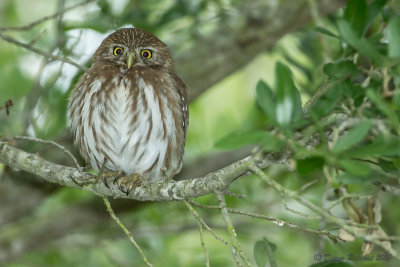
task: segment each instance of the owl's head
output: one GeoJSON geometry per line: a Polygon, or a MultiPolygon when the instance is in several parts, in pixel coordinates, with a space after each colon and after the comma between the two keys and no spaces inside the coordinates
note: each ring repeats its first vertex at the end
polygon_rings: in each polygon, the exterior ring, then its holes
{"type": "Polygon", "coordinates": [[[153,35],[141,29],[133,28],[122,28],[106,37],[96,51],[94,55],[93,63],[114,64],[119,67],[128,68],[128,69],[136,65],[152,67],[163,67],[169,70],[173,70],[173,59],[166,44],[153,35]]]}

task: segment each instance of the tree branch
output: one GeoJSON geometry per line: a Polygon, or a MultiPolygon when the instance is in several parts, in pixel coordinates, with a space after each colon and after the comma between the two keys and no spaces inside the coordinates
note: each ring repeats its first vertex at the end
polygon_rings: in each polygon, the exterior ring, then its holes
{"type": "Polygon", "coordinates": [[[106,206],[106,208],[111,217],[118,225],[128,237],[131,243],[135,246],[142,258],[144,262],[148,266],[152,267],[153,265],[148,260],[140,246],[137,243],[134,238],[132,234],[120,220],[115,214],[112,208],[111,209],[111,205],[107,198],[103,198],[103,200],[106,206]]]}
{"type": "Polygon", "coordinates": [[[88,69],[86,67],[75,62],[68,58],[53,55],[42,50],[34,47],[32,45],[24,43],[14,39],[9,36],[4,35],[0,33],[0,38],[8,42],[24,48],[51,59],[56,60],[70,64],[84,71],[88,69]]]}
{"type": "MultiPolygon", "coordinates": [[[[249,161],[249,165],[252,171],[265,181],[269,185],[279,192],[282,196],[291,198],[295,200],[299,203],[316,213],[319,214],[331,222],[339,225],[342,229],[356,237],[364,240],[364,241],[372,243],[380,247],[395,258],[400,259],[400,257],[395,250],[391,247],[391,243],[384,242],[372,234],[367,231],[365,232],[360,231],[358,227],[351,226],[344,220],[335,216],[331,215],[330,211],[322,208],[316,205],[302,197],[295,192],[291,190],[284,187],[280,184],[270,177],[256,166],[256,163],[249,161]]],[[[363,226],[369,226],[368,224],[363,226]]]]}
{"type": "Polygon", "coordinates": [[[98,0],[86,0],[88,1],[81,2],[64,9],[61,10],[51,15],[47,16],[44,17],[38,20],[32,22],[27,25],[23,26],[0,27],[0,32],[3,31],[12,31],[10,30],[17,31],[21,31],[28,30],[34,27],[39,24],[43,23],[45,21],[56,18],[71,10],[76,8],[98,0]]]}
{"type": "MultiPolygon", "coordinates": [[[[170,180],[137,187],[127,195],[120,191],[117,184],[110,184],[108,188],[98,177],[90,173],[82,172],[78,169],[56,164],[48,161],[36,154],[26,152],[7,144],[6,139],[0,139],[0,163],[7,165],[14,169],[23,170],[40,177],[49,182],[56,183],[85,190],[90,191],[102,197],[124,198],[145,201],[156,201],[181,200],[226,190],[232,182],[240,177],[249,175],[252,171],[252,165],[256,161],[257,167],[261,169],[274,164],[280,164],[285,163],[292,155],[291,150],[285,149],[280,152],[268,153],[261,156],[261,152],[251,156],[246,157],[218,170],[211,172],[205,176],[177,181],[170,180]]],[[[314,147],[320,143],[320,139],[318,135],[311,135],[298,142],[303,143],[309,148],[314,147]]],[[[328,123],[335,118],[337,123],[348,118],[339,114],[333,114],[324,121],[328,123]]]]}
{"type": "Polygon", "coordinates": [[[190,205],[188,201],[184,200],[183,201],[184,203],[189,210],[202,226],[203,224],[204,226],[215,238],[215,239],[220,241],[225,245],[229,244],[222,238],[217,235],[204,221],[194,208],[190,205]]]}
{"type": "MultiPolygon", "coordinates": [[[[78,169],[56,164],[48,161],[35,154],[29,153],[9,145],[4,141],[0,141],[0,162],[15,169],[23,170],[36,175],[42,178],[46,181],[90,191],[102,197],[125,198],[134,199],[142,201],[155,201],[178,200],[201,196],[206,194],[213,193],[217,190],[225,190],[233,181],[242,176],[250,174],[249,169],[249,161],[253,162],[253,156],[247,157],[219,170],[212,172],[205,176],[188,180],[161,182],[135,188],[128,196],[119,190],[117,184],[109,184],[110,188],[106,187],[101,180],[94,175],[89,173],[81,172],[78,169]]],[[[258,167],[263,168],[272,164],[284,162],[291,154],[287,151],[285,152],[271,154],[265,159],[258,163],[258,167]]]]}
{"type": "MultiPolygon", "coordinates": [[[[246,65],[259,54],[272,48],[281,37],[302,27],[312,19],[312,10],[309,6],[309,0],[286,1],[277,1],[254,0],[248,0],[237,6],[235,11],[228,14],[216,25],[216,30],[207,35],[199,37],[189,49],[177,54],[176,61],[176,71],[186,83],[189,89],[189,99],[193,100],[213,85],[232,73],[246,65]],[[210,56],[210,51],[215,55],[219,56],[210,56]]],[[[316,2],[316,8],[321,15],[333,12],[346,3],[345,0],[321,0],[316,2]]],[[[171,44],[175,51],[181,51],[182,43],[171,44]]]]}
{"type": "Polygon", "coordinates": [[[220,208],[222,217],[226,225],[228,233],[231,238],[232,254],[237,266],[242,266],[238,256],[243,260],[247,267],[248,266],[252,266],[248,257],[245,255],[237,238],[237,235],[234,227],[229,216],[228,211],[226,206],[225,197],[222,192],[218,191],[215,192],[220,203],[220,208]]]}
{"type": "MultiPolygon", "coordinates": [[[[339,237],[325,230],[317,230],[306,228],[291,222],[278,219],[268,216],[251,212],[245,211],[240,210],[231,208],[226,208],[229,213],[242,215],[251,217],[265,220],[273,222],[275,224],[280,227],[287,227],[287,228],[301,232],[311,233],[319,235],[323,235],[328,237],[336,242],[338,240],[344,241],[339,237]]],[[[189,203],[202,208],[213,209],[220,209],[220,207],[218,206],[203,205],[199,203],[189,200],[189,203]]]]}

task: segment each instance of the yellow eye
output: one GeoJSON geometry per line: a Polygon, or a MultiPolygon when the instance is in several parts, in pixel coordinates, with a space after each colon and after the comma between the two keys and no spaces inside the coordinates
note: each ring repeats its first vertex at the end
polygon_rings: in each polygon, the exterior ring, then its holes
{"type": "Polygon", "coordinates": [[[120,56],[123,52],[123,48],[119,47],[115,47],[113,53],[115,56],[120,56]]]}
{"type": "Polygon", "coordinates": [[[149,59],[152,57],[152,54],[150,50],[144,49],[146,50],[142,50],[141,53],[141,55],[146,58],[149,59]]]}

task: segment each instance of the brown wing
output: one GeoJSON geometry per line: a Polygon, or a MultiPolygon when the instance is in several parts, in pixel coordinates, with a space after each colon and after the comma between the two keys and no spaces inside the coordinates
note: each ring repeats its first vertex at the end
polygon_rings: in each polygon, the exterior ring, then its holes
{"type": "Polygon", "coordinates": [[[175,88],[177,89],[180,96],[180,102],[182,113],[183,118],[182,123],[183,121],[182,125],[184,129],[185,138],[186,140],[186,136],[189,123],[189,110],[188,105],[189,103],[187,93],[187,88],[185,84],[175,73],[171,73],[171,75],[176,83],[175,88]]]}

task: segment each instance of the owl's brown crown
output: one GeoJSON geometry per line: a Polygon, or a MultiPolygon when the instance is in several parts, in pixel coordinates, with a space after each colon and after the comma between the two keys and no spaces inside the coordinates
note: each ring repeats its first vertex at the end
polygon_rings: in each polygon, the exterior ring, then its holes
{"type": "Polygon", "coordinates": [[[122,28],[111,34],[105,38],[96,51],[93,58],[93,63],[101,62],[114,64],[120,66],[126,66],[126,58],[127,52],[135,56],[135,64],[138,64],[151,67],[162,67],[172,71],[173,67],[173,60],[169,50],[166,44],[152,34],[142,29],[134,28],[122,28]],[[151,58],[144,58],[141,52],[145,50],[151,51],[151,58]],[[120,54],[115,54],[115,48],[121,48],[120,54]]]}

